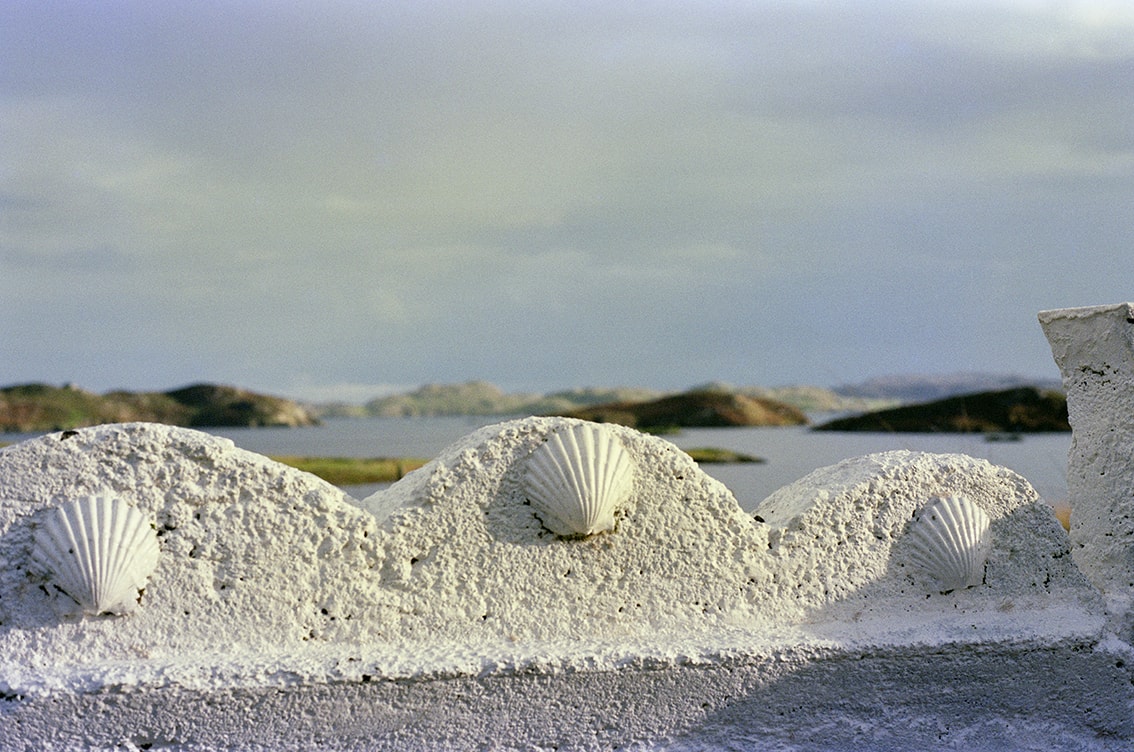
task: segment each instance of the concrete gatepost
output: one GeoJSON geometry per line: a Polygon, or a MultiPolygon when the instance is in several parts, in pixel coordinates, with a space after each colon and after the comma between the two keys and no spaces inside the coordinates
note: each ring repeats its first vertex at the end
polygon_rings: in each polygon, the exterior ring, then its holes
{"type": "Polygon", "coordinates": [[[1134,492],[1134,303],[1042,311],[1037,315],[1060,371],[1068,402],[1069,418],[1073,431],[1067,474],[1071,517],[1070,533],[1075,563],[1106,596],[1112,625],[1126,641],[1134,635],[1134,492]]]}

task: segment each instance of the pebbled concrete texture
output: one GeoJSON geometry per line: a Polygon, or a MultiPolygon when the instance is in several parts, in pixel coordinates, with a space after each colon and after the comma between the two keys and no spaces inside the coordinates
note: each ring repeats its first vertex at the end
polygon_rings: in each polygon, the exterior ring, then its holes
{"type": "Polygon", "coordinates": [[[1042,749],[1120,749],[1134,741],[1130,646],[1107,631],[1105,602],[1072,561],[1069,541],[1050,509],[1018,474],[965,456],[893,452],[850,460],[818,471],[772,495],[750,516],[683,452],[662,439],[610,425],[637,464],[636,483],[613,532],[581,540],[560,538],[546,530],[524,497],[524,460],[564,419],[526,418],[475,431],[387,490],[359,502],[320,480],[197,431],[150,424],[121,424],[50,435],[0,450],[0,734],[4,749],[82,748],[283,749],[315,745],[331,749],[605,749],[618,747],[694,749],[1042,749]],[[112,491],[148,514],[160,536],[162,557],[132,614],[87,616],[29,560],[30,539],[44,512],[65,498],[112,491]],[[992,518],[993,546],[980,586],[942,594],[910,561],[906,537],[917,509],[944,493],[966,495],[992,518]]]}

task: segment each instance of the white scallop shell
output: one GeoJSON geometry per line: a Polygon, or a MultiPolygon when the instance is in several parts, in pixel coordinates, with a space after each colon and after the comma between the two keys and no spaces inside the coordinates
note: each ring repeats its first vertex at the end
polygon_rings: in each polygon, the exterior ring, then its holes
{"type": "Polygon", "coordinates": [[[52,509],[35,532],[32,553],[34,559],[49,572],[55,584],[79,603],[87,614],[126,613],[136,606],[139,592],[157,565],[160,552],[156,532],[141,512],[118,497],[103,494],[79,498],[52,509]]]}
{"type": "Polygon", "coordinates": [[[991,550],[990,518],[980,507],[965,497],[949,496],[932,501],[917,512],[907,536],[910,540],[910,550],[913,561],[935,579],[943,592],[976,586],[983,582],[985,565],[991,550]]]}
{"type": "Polygon", "coordinates": [[[630,495],[634,481],[634,465],[632,459],[617,436],[603,425],[592,423],[580,423],[559,430],[548,436],[546,442],[534,451],[527,460],[525,487],[526,495],[546,528],[561,536],[587,536],[614,529],[615,523],[614,514],[630,495]]]}

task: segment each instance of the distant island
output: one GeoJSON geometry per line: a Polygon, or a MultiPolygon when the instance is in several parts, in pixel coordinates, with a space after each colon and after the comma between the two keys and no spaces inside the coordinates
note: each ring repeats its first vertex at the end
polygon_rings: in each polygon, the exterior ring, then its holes
{"type": "Polygon", "coordinates": [[[1022,387],[1033,387],[1046,391],[1062,391],[1062,384],[1058,377],[1039,379],[1019,375],[972,372],[956,372],[958,373],[923,375],[911,374],[892,375],[875,377],[862,382],[833,387],[833,391],[841,396],[849,398],[884,399],[903,404],[924,403],[961,395],[1001,391],[1022,387]]]}
{"type": "Polygon", "coordinates": [[[301,426],[318,424],[318,420],[308,409],[289,399],[259,394],[233,387],[201,383],[165,392],[139,392],[115,391],[100,395],[69,385],[60,387],[39,383],[0,387],[0,432],[28,432],[62,430],[108,423],[142,421],[189,427],[257,426],[301,426]]]}
{"type": "Polygon", "coordinates": [[[955,396],[920,404],[910,405],[834,420],[815,427],[819,431],[925,432],[1005,434],[1070,431],[1066,398],[1061,392],[1033,387],[1019,387],[1011,389],[955,396]]]}
{"type": "Polygon", "coordinates": [[[796,407],[774,400],[726,391],[700,389],[647,401],[608,403],[572,411],[558,412],[557,415],[605,423],[615,423],[645,431],[661,431],[691,427],[770,426],[806,425],[809,421],[805,413],[796,407]]]}
{"type": "Polygon", "coordinates": [[[959,373],[942,375],[908,375],[879,377],[864,382],[829,388],[810,385],[795,385],[772,387],[734,385],[722,382],[711,382],[691,387],[684,391],[668,391],[636,387],[595,387],[563,390],[546,393],[508,392],[485,380],[451,384],[427,384],[403,393],[379,397],[360,405],[342,403],[307,405],[315,414],[325,417],[420,417],[467,415],[538,415],[559,414],[612,403],[645,402],[685,393],[722,392],[781,402],[807,413],[861,413],[959,395],[1021,387],[1034,387],[1045,390],[1059,390],[1059,380],[1039,380],[1013,375],[959,373]]]}
{"type": "Polygon", "coordinates": [[[319,410],[326,416],[363,417],[431,417],[451,415],[541,415],[608,402],[646,400],[660,396],[660,392],[643,388],[587,388],[559,391],[544,394],[532,393],[506,393],[495,385],[481,380],[456,384],[426,384],[410,392],[373,399],[361,406],[318,406],[319,410]]]}
{"type": "MultiPolygon", "coordinates": [[[[547,393],[506,393],[495,385],[481,380],[456,384],[427,384],[409,392],[373,399],[362,405],[330,404],[309,406],[315,413],[324,417],[420,417],[468,415],[560,415],[601,405],[645,402],[673,396],[679,393],[633,387],[587,388],[564,390],[547,393]]],[[[831,390],[813,386],[761,387],[737,387],[717,381],[692,388],[684,393],[723,392],[784,403],[805,412],[858,412],[898,404],[892,399],[844,397],[831,390]]]]}

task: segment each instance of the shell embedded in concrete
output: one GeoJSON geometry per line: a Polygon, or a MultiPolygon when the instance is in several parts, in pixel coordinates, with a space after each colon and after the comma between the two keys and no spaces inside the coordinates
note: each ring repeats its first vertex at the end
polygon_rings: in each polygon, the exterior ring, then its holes
{"type": "Polygon", "coordinates": [[[599,424],[579,423],[551,433],[544,443],[531,454],[527,461],[525,484],[525,494],[546,528],[561,536],[587,536],[614,529],[616,512],[630,495],[634,481],[634,467],[632,459],[617,436],[609,429],[599,424]]]}
{"type": "Polygon", "coordinates": [[[980,585],[984,578],[985,564],[991,550],[990,518],[978,505],[963,496],[950,496],[931,501],[917,512],[908,533],[910,554],[915,563],[937,581],[941,593],[980,585]]]}
{"type": "Polygon", "coordinates": [[[136,606],[140,590],[157,565],[160,551],[155,530],[143,514],[120,498],[107,494],[98,494],[69,501],[49,511],[46,518],[34,533],[32,557],[49,572],[55,584],[74,599],[89,614],[130,612],[136,606]]]}

